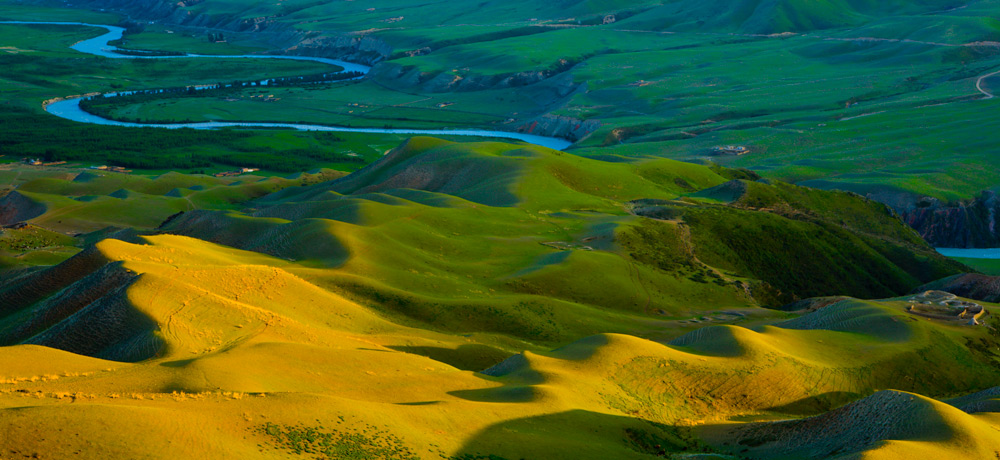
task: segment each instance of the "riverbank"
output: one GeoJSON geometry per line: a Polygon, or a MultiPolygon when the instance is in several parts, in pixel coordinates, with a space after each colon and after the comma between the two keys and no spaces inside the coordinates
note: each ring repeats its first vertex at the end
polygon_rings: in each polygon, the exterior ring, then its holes
{"type": "MultiPolygon", "coordinates": [[[[285,128],[306,131],[319,131],[443,136],[462,136],[489,137],[522,141],[558,150],[562,150],[570,146],[573,142],[558,138],[511,132],[490,130],[451,129],[359,128],[295,123],[235,122],[157,123],[139,123],[118,121],[91,114],[79,108],[82,97],[64,99],[44,106],[48,113],[76,122],[111,126],[132,127],[149,127],[169,129],[189,128],[196,129],[216,129],[230,127],[261,128],[285,128]]],[[[155,56],[124,54],[117,53],[118,48],[108,43],[122,38],[125,29],[121,27],[74,22],[49,22],[3,21],[2,24],[24,24],[71,25],[95,27],[107,30],[106,34],[74,44],[71,48],[80,52],[112,59],[168,59],[191,58],[230,59],[274,59],[303,60],[323,63],[342,68],[342,72],[357,72],[365,75],[370,71],[370,67],[355,63],[319,57],[283,55],[203,55],[187,54],[164,56],[155,56]]]]}

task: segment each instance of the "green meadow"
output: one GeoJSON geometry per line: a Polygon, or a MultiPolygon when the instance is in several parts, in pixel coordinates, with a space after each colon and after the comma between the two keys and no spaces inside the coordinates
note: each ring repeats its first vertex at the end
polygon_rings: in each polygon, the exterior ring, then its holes
{"type": "MultiPolygon", "coordinates": [[[[545,113],[601,122],[600,128],[572,149],[582,155],[664,156],[685,161],[707,161],[753,169],[766,177],[827,188],[929,195],[948,200],[966,198],[1000,183],[990,164],[989,146],[995,143],[991,105],[976,88],[978,78],[1000,67],[997,54],[990,42],[999,34],[980,6],[950,11],[929,4],[907,8],[928,13],[921,16],[899,16],[893,10],[871,5],[844,7],[856,11],[829,22],[829,11],[796,3],[780,7],[787,22],[755,22],[754,15],[709,18],[710,7],[648,3],[594,7],[577,4],[564,10],[530,4],[492,5],[477,13],[463,12],[445,20],[431,20],[434,7],[377,2],[369,12],[350,4],[263,6],[234,2],[193,5],[185,11],[249,18],[274,14],[279,23],[313,33],[323,30],[360,31],[382,23],[371,34],[397,49],[368,82],[266,91],[279,101],[260,104],[260,91],[248,90],[232,97],[204,97],[108,107],[106,113],[124,120],[237,120],[298,121],[366,127],[511,127],[545,113]],[[560,78],[514,87],[488,83],[514,74],[555,72],[560,78]],[[712,147],[730,144],[747,145],[751,154],[737,158],[714,156],[712,147]],[[607,11],[620,19],[602,26],[584,11],[607,11]],[[509,20],[500,24],[486,20],[492,12],[509,20]],[[408,57],[405,52],[423,48],[432,52],[408,57]],[[396,77],[385,69],[401,69],[408,77],[396,77]],[[700,20],[712,24],[696,30],[692,24],[700,20]],[[968,170],[983,171],[972,179],[968,170]]],[[[160,42],[194,39],[178,32],[160,42]]],[[[160,25],[141,36],[166,35],[160,25]]]]}
{"type": "Polygon", "coordinates": [[[124,49],[144,51],[159,51],[209,55],[243,55],[266,51],[270,48],[264,41],[249,38],[242,34],[223,34],[224,40],[211,41],[207,32],[197,29],[169,27],[157,24],[142,25],[142,30],[127,35],[117,46],[124,49]]]}
{"type": "Polygon", "coordinates": [[[102,32],[92,27],[0,24],[0,434],[0,458],[35,458],[511,460],[518,459],[682,459],[689,460],[994,458],[1000,452],[1000,326],[988,279],[966,299],[934,290],[935,281],[970,272],[1000,274],[993,261],[945,258],[876,197],[965,199],[999,186],[993,90],[999,90],[1000,49],[998,1],[757,0],[416,2],[405,0],[351,2],[215,0],[182,2],[85,0],[74,9],[0,0],[0,18],[129,25],[121,46],[136,50],[228,55],[286,52],[377,60],[367,78],[354,81],[168,92],[92,100],[83,106],[99,116],[138,122],[228,121],[305,123],[357,127],[535,130],[535,134],[588,132],[563,152],[525,143],[484,139],[263,129],[177,130],[86,125],[46,114],[42,103],[67,96],[316,75],[337,69],[308,61],[237,59],[106,59],[72,51],[72,44],[102,32]],[[746,155],[719,155],[717,146],[746,146],[746,155]],[[124,166],[131,172],[89,168],[97,165],[124,166]]]}

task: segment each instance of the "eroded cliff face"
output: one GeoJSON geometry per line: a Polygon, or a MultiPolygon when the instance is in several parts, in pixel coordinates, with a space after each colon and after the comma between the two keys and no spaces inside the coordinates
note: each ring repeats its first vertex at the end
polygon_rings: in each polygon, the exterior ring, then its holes
{"type": "Polygon", "coordinates": [[[904,207],[900,207],[899,203],[894,203],[894,207],[904,221],[919,232],[922,237],[932,245],[936,247],[965,248],[985,248],[1000,247],[1000,199],[994,192],[986,191],[973,200],[947,204],[933,198],[922,198],[904,207]]]}
{"type": "Polygon", "coordinates": [[[392,53],[392,47],[377,38],[367,35],[338,35],[332,36],[316,34],[298,35],[297,41],[283,50],[283,54],[335,58],[347,61],[373,65],[382,61],[392,53]]]}
{"type": "Polygon", "coordinates": [[[516,130],[517,132],[552,137],[557,137],[568,140],[572,142],[577,142],[597,130],[602,124],[596,120],[581,120],[569,117],[550,115],[545,115],[519,124],[516,130]]]}

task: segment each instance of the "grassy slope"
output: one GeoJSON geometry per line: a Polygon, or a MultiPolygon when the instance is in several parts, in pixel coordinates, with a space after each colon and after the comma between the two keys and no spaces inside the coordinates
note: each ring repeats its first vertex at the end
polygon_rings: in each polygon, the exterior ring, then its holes
{"type": "Polygon", "coordinates": [[[754,184],[804,210],[796,214],[728,205],[671,202],[692,191],[722,184],[726,179],[710,168],[665,160],[607,163],[535,147],[496,143],[457,144],[426,138],[414,138],[376,163],[341,180],[305,188],[291,188],[253,202],[251,212],[190,212],[171,222],[164,230],[294,260],[313,268],[295,271],[309,280],[422,327],[496,333],[547,344],[605,331],[667,335],[674,329],[663,320],[697,317],[719,309],[783,303],[802,296],[846,293],[873,298],[905,292],[924,281],[955,272],[962,267],[931,252],[880,206],[849,195],[754,184]],[[626,202],[647,197],[682,208],[683,220],[655,221],[628,214],[626,202]],[[782,235],[793,235],[804,244],[816,240],[801,256],[782,258],[782,235]],[[736,222],[766,222],[765,229],[739,232],[724,229],[736,222]],[[855,224],[846,228],[832,214],[855,224]],[[773,246],[759,246],[759,241],[774,241],[773,246]]]}
{"type": "Polygon", "coordinates": [[[993,259],[982,259],[960,258],[954,258],[958,261],[982,273],[994,276],[1000,276],[1000,261],[993,259]]]}
{"type": "MultiPolygon", "coordinates": [[[[153,339],[163,345],[152,359],[132,364],[100,360],[30,345],[0,349],[4,368],[0,399],[0,420],[13,434],[0,441],[5,451],[26,455],[113,454],[117,456],[285,458],[298,445],[301,453],[324,448],[305,439],[326,439],[334,448],[360,447],[363,458],[425,458],[458,455],[496,455],[500,458],[560,458],[570,446],[587,440],[588,450],[573,454],[581,458],[654,458],[662,453],[722,449],[689,429],[692,423],[817,413],[888,386],[939,395],[982,389],[998,383],[989,355],[973,355],[963,345],[965,340],[987,338],[985,329],[955,326],[906,316],[903,302],[844,301],[790,322],[751,330],[735,326],[710,327],[679,338],[669,345],[616,334],[595,335],[551,352],[524,352],[483,376],[407,352],[424,347],[466,352],[488,337],[437,333],[395,324],[383,316],[295,276],[295,263],[184,237],[163,235],[143,238],[138,245],[106,239],[91,256],[137,277],[123,292],[107,292],[100,302],[58,322],[59,335],[43,332],[31,340],[79,349],[93,342],[64,340],[89,335],[99,327],[107,334],[139,335],[104,350],[109,358],[128,356],[132,345],[153,339]],[[121,330],[114,320],[114,298],[159,327],[121,330]]],[[[995,429],[968,416],[951,417],[943,425],[980,434],[975,438],[940,435],[948,430],[899,429],[879,439],[934,441],[925,445],[880,445],[882,453],[950,449],[972,459],[998,435],[995,429]]],[[[955,411],[931,401],[935,410],[948,415],[955,411]]],[[[82,278],[82,292],[97,285],[82,278]]],[[[54,311],[42,304],[27,311],[54,311]]],[[[9,314],[0,323],[9,332],[9,314]]]]}
{"type": "Polygon", "coordinates": [[[6,187],[0,200],[0,205],[18,211],[20,218],[5,217],[5,225],[27,220],[31,225],[25,229],[4,229],[0,235],[0,266],[7,268],[53,265],[75,254],[81,246],[92,243],[119,229],[149,230],[155,228],[173,214],[196,209],[238,209],[247,201],[284,188],[320,182],[342,176],[340,171],[324,170],[289,178],[244,175],[230,178],[220,178],[167,173],[151,177],[65,167],[44,168],[23,166],[0,171],[0,175],[6,187]]]}
{"type": "MultiPolygon", "coordinates": [[[[806,297],[824,295],[830,292],[868,292],[870,297],[888,296],[903,291],[917,278],[938,279],[950,270],[964,270],[955,264],[940,264],[936,254],[911,229],[894,218],[884,205],[843,192],[826,192],[780,183],[769,185],[742,181],[743,193],[726,207],[694,209],[683,207],[674,210],[674,214],[689,222],[700,260],[717,267],[752,274],[756,278],[768,280],[781,291],[794,292],[806,297]]],[[[693,196],[711,196],[715,190],[735,187],[733,183],[698,193],[693,196]]]]}

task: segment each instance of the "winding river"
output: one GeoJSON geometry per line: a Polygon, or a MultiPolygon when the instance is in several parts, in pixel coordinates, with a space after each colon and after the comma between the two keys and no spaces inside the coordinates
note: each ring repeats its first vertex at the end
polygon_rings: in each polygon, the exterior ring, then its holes
{"type": "MultiPolygon", "coordinates": [[[[512,132],[487,130],[465,129],[396,129],[360,128],[290,123],[238,122],[153,123],[123,122],[105,118],[86,112],[79,107],[83,96],[65,99],[46,105],[45,110],[52,115],[77,122],[103,125],[133,127],[150,127],[170,129],[186,128],[201,129],[214,129],[228,127],[273,127],[288,128],[306,131],[324,131],[370,133],[428,135],[470,136],[499,138],[517,140],[558,150],[562,150],[573,144],[565,139],[512,132]]],[[[190,54],[163,56],[138,56],[117,53],[118,48],[108,42],[121,39],[125,30],[121,27],[74,22],[52,22],[0,21],[0,24],[53,25],[67,25],[86,26],[106,29],[107,33],[75,44],[71,48],[77,51],[106,58],[123,59],[160,59],[193,58],[229,59],[240,58],[307,60],[342,67],[344,72],[352,71],[367,74],[371,67],[322,57],[261,55],[202,55],[190,54]]]]}

